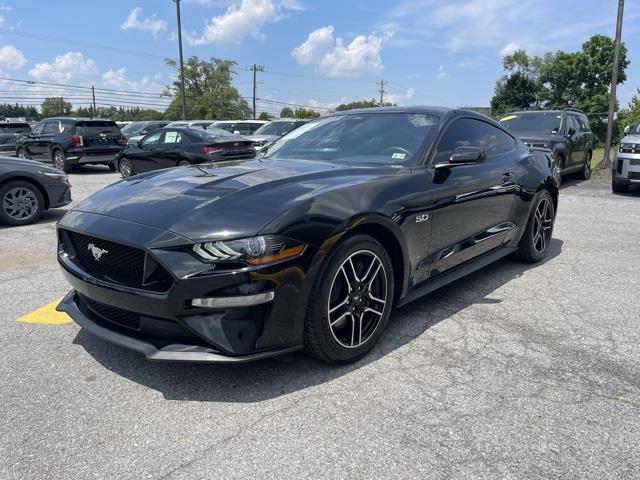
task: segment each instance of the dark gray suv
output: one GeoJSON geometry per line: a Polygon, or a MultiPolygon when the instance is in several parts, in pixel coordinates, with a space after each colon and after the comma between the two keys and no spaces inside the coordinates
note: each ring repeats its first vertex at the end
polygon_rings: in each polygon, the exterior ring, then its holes
{"type": "Polygon", "coordinates": [[[550,150],[562,174],[577,173],[584,180],[589,179],[591,174],[591,161],[593,153],[593,135],[588,118],[584,112],[571,108],[560,110],[543,110],[514,112],[506,115],[500,119],[500,123],[516,135],[526,144],[531,147],[545,148],[550,150]]]}

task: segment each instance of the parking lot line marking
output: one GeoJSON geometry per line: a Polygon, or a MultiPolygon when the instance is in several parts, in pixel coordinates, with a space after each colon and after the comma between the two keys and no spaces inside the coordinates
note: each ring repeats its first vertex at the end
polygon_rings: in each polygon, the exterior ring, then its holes
{"type": "Polygon", "coordinates": [[[18,318],[17,321],[24,323],[50,325],[57,325],[69,323],[73,320],[66,314],[67,313],[56,311],[57,304],[59,304],[63,297],[57,299],[26,314],[18,318]]]}

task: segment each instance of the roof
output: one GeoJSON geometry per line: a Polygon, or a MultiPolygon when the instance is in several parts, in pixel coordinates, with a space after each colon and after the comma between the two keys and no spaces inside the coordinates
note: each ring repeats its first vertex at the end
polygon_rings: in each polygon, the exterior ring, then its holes
{"type": "Polygon", "coordinates": [[[92,117],[94,118],[88,117],[50,117],[42,119],[42,121],[51,120],[61,121],[65,120],[78,121],[113,121],[112,119],[106,118],[92,117]]]}
{"type": "Polygon", "coordinates": [[[583,111],[572,107],[565,107],[567,108],[555,109],[542,109],[526,110],[514,111],[505,113],[505,115],[516,114],[544,113],[561,113],[566,111],[570,111],[585,114],[587,114],[583,111]]]}
{"type": "Polygon", "coordinates": [[[384,113],[407,113],[431,115],[434,116],[441,117],[454,112],[454,109],[446,107],[430,106],[393,106],[391,107],[378,107],[357,109],[333,112],[331,115],[360,114],[367,113],[373,114],[384,113]]]}

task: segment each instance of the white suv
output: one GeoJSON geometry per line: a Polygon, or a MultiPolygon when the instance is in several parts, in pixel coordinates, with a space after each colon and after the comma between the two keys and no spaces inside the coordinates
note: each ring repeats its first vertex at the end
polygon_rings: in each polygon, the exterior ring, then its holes
{"type": "Polygon", "coordinates": [[[625,137],[621,140],[617,150],[615,159],[612,165],[612,188],[613,192],[618,193],[626,192],[633,183],[640,184],[640,124],[633,127],[625,127],[625,137]]]}

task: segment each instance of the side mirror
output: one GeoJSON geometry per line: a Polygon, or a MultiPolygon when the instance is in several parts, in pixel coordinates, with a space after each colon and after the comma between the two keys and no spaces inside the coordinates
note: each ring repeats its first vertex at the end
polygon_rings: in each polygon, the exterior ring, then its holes
{"type": "Polygon", "coordinates": [[[626,126],[625,126],[623,131],[625,135],[628,135],[630,132],[630,126],[628,125],[626,126]]]}
{"type": "Polygon", "coordinates": [[[453,152],[449,160],[449,164],[456,164],[475,163],[480,162],[485,159],[485,154],[484,150],[478,147],[457,147],[453,152]]]}

